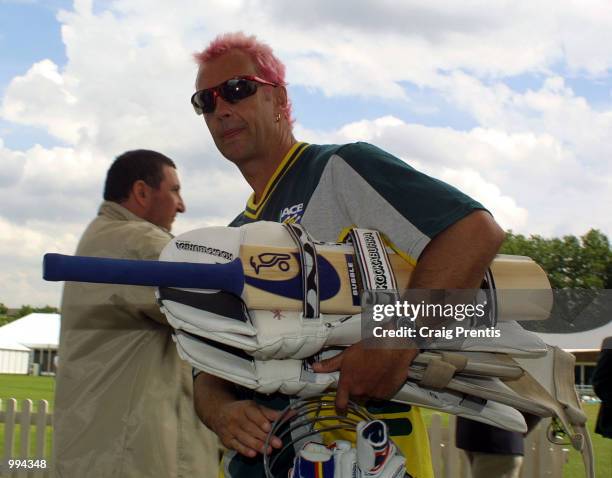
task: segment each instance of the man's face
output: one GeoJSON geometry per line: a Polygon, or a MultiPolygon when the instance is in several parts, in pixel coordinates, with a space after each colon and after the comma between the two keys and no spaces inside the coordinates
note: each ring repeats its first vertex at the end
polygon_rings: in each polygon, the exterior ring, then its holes
{"type": "Polygon", "coordinates": [[[163,174],[163,178],[158,189],[150,188],[150,198],[148,210],[145,219],[154,224],[164,228],[170,230],[173,222],[177,213],[183,213],[186,209],[180,193],[180,184],[177,173],[175,168],[165,165],[162,170],[163,174]]]}
{"type": "MultiPolygon", "coordinates": [[[[252,159],[263,156],[278,139],[279,130],[275,121],[275,116],[279,110],[278,103],[279,87],[259,85],[257,93],[232,105],[221,98],[217,97],[215,111],[204,115],[204,119],[218,149],[225,157],[239,166],[252,159]]],[[[238,50],[231,50],[221,56],[204,64],[199,71],[196,86],[198,90],[214,87],[236,76],[251,75],[258,75],[254,64],[246,54],[238,50]]]]}

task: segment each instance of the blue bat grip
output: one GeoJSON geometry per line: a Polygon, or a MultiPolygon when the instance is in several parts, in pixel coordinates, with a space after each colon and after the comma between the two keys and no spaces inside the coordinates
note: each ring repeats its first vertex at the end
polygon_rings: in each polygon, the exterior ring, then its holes
{"type": "Polygon", "coordinates": [[[229,263],[223,264],[210,264],[144,260],[119,259],[79,256],[70,256],[53,253],[49,253],[44,255],[43,264],[43,278],[48,281],[68,281],[115,284],[208,289],[218,289],[240,296],[244,287],[244,273],[240,259],[236,259],[229,263]]]}

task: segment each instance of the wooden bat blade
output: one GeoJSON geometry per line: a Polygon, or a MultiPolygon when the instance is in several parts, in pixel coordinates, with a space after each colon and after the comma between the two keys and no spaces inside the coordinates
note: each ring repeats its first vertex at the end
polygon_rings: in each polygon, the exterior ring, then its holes
{"type": "Polygon", "coordinates": [[[500,313],[507,320],[523,321],[528,320],[544,320],[548,318],[553,306],[553,293],[546,272],[535,262],[526,256],[498,255],[490,267],[497,291],[496,296],[500,313]]]}
{"type": "MultiPolygon", "coordinates": [[[[246,283],[244,295],[249,308],[257,309],[302,310],[300,267],[296,248],[269,247],[249,245],[243,245],[240,252],[246,283]]],[[[495,290],[514,289],[516,294],[502,293],[498,299],[500,314],[509,320],[531,320],[545,320],[552,306],[552,295],[546,274],[539,265],[527,257],[506,255],[498,255],[491,266],[495,290]],[[529,297],[531,289],[536,291],[529,297]]],[[[323,246],[317,249],[321,289],[321,312],[333,314],[355,314],[360,312],[360,292],[357,274],[357,265],[352,248],[345,246],[323,246]]],[[[389,258],[400,290],[408,288],[409,281],[414,267],[395,253],[389,253],[389,258]]]]}

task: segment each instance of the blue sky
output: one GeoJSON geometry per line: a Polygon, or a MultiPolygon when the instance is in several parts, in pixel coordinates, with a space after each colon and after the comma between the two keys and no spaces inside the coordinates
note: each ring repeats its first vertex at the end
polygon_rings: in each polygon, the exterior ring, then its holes
{"type": "Polygon", "coordinates": [[[72,2],[66,1],[36,2],[22,2],[0,1],[1,12],[0,19],[0,84],[3,91],[14,76],[25,73],[34,62],[47,58],[60,65],[64,65],[67,60],[63,43],[61,38],[60,25],[56,18],[59,8],[70,8],[72,2]]]}
{"type": "Polygon", "coordinates": [[[25,302],[58,304],[59,289],[40,280],[39,259],[47,250],[72,253],[82,229],[95,213],[105,172],[112,159],[125,150],[142,147],[159,150],[176,159],[189,211],[176,222],[175,232],[226,222],[242,208],[250,190],[236,169],[219,155],[202,123],[188,103],[196,70],[190,56],[221,32],[243,30],[270,44],[286,65],[296,119],[296,138],[313,142],[371,141],[429,174],[453,184],[485,204],[504,228],[528,234],[551,236],[585,233],[592,226],[612,235],[612,175],[609,159],[612,154],[612,40],[612,3],[593,0],[579,4],[541,0],[513,5],[503,1],[447,2],[315,1],[289,7],[283,0],[177,0],[169,3],[140,0],[0,1],[0,235],[0,257],[8,266],[0,274],[2,284],[12,284],[0,302],[18,305],[25,302]]]}
{"type": "MultiPolygon", "coordinates": [[[[67,60],[64,45],[61,38],[60,25],[56,18],[59,8],[70,8],[71,2],[67,1],[29,2],[11,1],[0,1],[0,90],[3,94],[10,81],[16,76],[24,74],[33,63],[47,58],[59,65],[65,65],[67,60]]],[[[59,143],[40,128],[32,128],[25,126],[18,127],[0,119],[0,129],[5,145],[11,148],[24,149],[36,143],[49,147],[59,143]]]]}

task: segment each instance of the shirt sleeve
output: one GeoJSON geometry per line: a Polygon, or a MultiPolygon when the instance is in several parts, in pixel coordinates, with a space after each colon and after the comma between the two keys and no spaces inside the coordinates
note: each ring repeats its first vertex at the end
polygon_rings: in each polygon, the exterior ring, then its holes
{"type": "Polygon", "coordinates": [[[380,230],[392,244],[411,259],[416,261],[429,241],[450,226],[476,210],[486,210],[482,205],[451,185],[420,172],[394,156],[372,145],[365,143],[353,143],[340,148],[335,155],[330,158],[333,186],[338,200],[355,226],[370,228],[380,230]]]}

